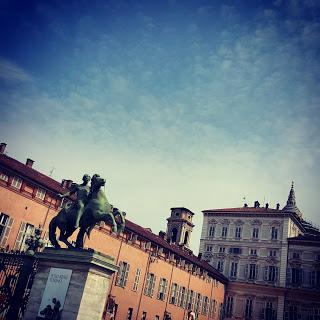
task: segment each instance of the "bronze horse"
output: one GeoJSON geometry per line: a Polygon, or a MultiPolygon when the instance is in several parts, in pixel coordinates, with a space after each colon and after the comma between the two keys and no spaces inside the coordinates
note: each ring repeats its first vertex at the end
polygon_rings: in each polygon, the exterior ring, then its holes
{"type": "MultiPolygon", "coordinates": [[[[96,223],[103,221],[106,223],[111,224],[112,231],[120,233],[124,230],[125,222],[125,213],[120,211],[109,203],[101,187],[105,185],[106,181],[98,175],[94,175],[91,181],[91,188],[89,196],[79,223],[80,229],[77,237],[76,246],[78,248],[83,248],[83,240],[85,232],[89,236],[96,223]]],[[[73,248],[73,245],[67,239],[73,234],[76,229],[73,222],[72,211],[77,209],[72,207],[69,210],[64,208],[52,219],[49,225],[49,239],[53,246],[57,248],[61,248],[56,238],[56,229],[59,228],[60,232],[59,240],[66,244],[69,248],[73,248]]]]}

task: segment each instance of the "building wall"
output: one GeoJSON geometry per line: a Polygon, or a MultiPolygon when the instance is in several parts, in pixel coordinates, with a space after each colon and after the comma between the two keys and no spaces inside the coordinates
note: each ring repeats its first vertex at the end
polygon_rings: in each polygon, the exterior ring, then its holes
{"type": "MultiPolygon", "coordinates": [[[[187,299],[187,293],[201,294],[202,306],[204,301],[202,297],[207,297],[208,308],[199,308],[199,320],[210,319],[219,319],[219,308],[223,304],[225,289],[225,285],[209,276],[205,271],[195,267],[189,261],[180,259],[179,255],[174,255],[160,247],[155,243],[151,243],[142,237],[126,231],[120,235],[113,234],[108,225],[101,225],[93,230],[89,239],[85,237],[85,247],[91,248],[114,257],[116,264],[129,267],[124,276],[119,278],[119,274],[113,275],[111,290],[105,310],[105,318],[110,319],[112,300],[117,308],[116,319],[127,319],[128,311],[132,307],[132,319],[142,319],[144,311],[148,319],[163,319],[165,312],[171,313],[172,319],[184,319],[186,315],[186,310],[189,301],[195,308],[195,300],[187,299]],[[153,274],[155,278],[152,292],[144,292],[149,274],[153,274]],[[160,278],[166,279],[167,283],[164,297],[159,295],[160,278]],[[175,302],[171,304],[172,286],[176,283],[179,287],[175,302]],[[137,268],[141,270],[137,288],[133,288],[136,277],[137,268]],[[182,292],[185,292],[185,299],[181,300],[182,292]],[[218,307],[212,309],[214,300],[218,307]],[[121,282],[119,279],[126,280],[121,282]]],[[[26,223],[43,228],[43,236],[47,237],[48,224],[60,209],[60,201],[56,194],[45,187],[24,179],[20,189],[12,188],[11,183],[14,173],[10,174],[8,181],[0,180],[0,210],[3,214],[1,219],[5,221],[3,213],[9,217],[1,232],[1,248],[18,249],[17,245],[18,239],[20,244],[25,240],[21,238],[21,227],[26,223]],[[39,187],[44,188],[45,195],[44,199],[37,199],[36,192],[39,187]]]]}
{"type": "Polygon", "coordinates": [[[226,301],[232,297],[232,311],[229,316],[226,311],[226,319],[244,319],[246,315],[246,303],[248,299],[252,300],[252,319],[264,319],[262,311],[271,306],[270,312],[277,316],[277,319],[283,319],[284,311],[284,297],[282,288],[286,287],[286,280],[288,245],[287,241],[288,235],[293,236],[297,235],[302,230],[289,215],[263,212],[263,208],[258,208],[256,213],[251,211],[247,214],[242,212],[227,214],[216,212],[205,213],[200,244],[200,249],[203,259],[207,261],[222,272],[231,281],[228,286],[226,296],[226,301]],[[236,237],[236,228],[241,228],[241,237],[236,237]],[[232,264],[237,264],[236,276],[232,271],[232,264]],[[275,229],[277,234],[276,239],[271,239],[275,229]],[[254,228],[259,230],[255,237],[253,233],[254,228]],[[223,227],[227,228],[227,235],[223,234],[223,227]],[[237,250],[235,253],[230,250],[237,250]],[[224,263],[221,269],[221,262],[224,263]]]}

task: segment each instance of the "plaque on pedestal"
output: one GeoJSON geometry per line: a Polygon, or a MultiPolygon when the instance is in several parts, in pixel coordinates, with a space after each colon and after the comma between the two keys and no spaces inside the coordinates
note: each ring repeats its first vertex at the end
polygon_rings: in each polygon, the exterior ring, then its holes
{"type": "Polygon", "coordinates": [[[113,258],[94,251],[82,250],[56,249],[47,248],[42,253],[38,253],[39,265],[38,271],[34,281],[24,318],[28,320],[40,319],[83,320],[101,319],[107,297],[109,293],[110,283],[110,277],[117,269],[113,258]]]}

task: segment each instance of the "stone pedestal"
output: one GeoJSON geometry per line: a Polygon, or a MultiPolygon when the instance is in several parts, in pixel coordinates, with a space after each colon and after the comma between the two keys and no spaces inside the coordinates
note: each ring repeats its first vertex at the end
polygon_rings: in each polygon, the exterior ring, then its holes
{"type": "Polygon", "coordinates": [[[37,317],[42,298],[51,268],[59,268],[72,270],[71,276],[65,299],[65,302],[61,314],[61,320],[84,320],[101,319],[110,287],[110,277],[118,268],[114,263],[114,259],[98,252],[85,250],[75,250],[47,248],[41,253],[37,253],[36,256],[39,260],[39,266],[38,271],[34,280],[29,300],[24,317],[25,320],[35,320],[37,317]]]}

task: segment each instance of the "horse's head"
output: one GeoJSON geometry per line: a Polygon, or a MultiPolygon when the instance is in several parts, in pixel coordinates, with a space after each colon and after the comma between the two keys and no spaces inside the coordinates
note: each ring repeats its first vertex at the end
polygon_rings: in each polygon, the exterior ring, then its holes
{"type": "Polygon", "coordinates": [[[103,186],[106,184],[106,180],[99,176],[100,175],[95,174],[92,178],[91,180],[91,184],[94,190],[98,190],[103,186]]]}

